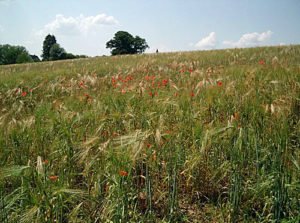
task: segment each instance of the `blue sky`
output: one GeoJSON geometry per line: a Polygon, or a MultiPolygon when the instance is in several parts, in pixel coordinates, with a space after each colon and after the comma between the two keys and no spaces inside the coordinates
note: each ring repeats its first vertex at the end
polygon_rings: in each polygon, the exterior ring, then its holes
{"type": "Polygon", "coordinates": [[[138,35],[146,39],[150,47],[146,52],[153,52],[157,49],[161,51],[177,51],[204,50],[237,47],[247,47],[267,45],[294,44],[300,44],[300,0],[43,0],[0,0],[0,44],[24,45],[31,54],[41,55],[43,40],[48,33],[54,34],[59,44],[69,52],[76,54],[85,54],[91,56],[109,54],[109,50],[105,48],[105,43],[112,38],[117,31],[122,30],[127,31],[133,35],[138,35]]]}

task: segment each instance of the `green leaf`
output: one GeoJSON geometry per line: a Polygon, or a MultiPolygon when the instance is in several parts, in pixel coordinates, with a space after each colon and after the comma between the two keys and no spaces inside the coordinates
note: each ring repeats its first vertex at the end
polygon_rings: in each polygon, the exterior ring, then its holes
{"type": "Polygon", "coordinates": [[[4,180],[2,179],[9,177],[13,177],[11,176],[16,177],[21,176],[24,170],[30,167],[31,166],[24,166],[14,165],[12,166],[4,167],[0,168],[0,180],[4,180]]]}

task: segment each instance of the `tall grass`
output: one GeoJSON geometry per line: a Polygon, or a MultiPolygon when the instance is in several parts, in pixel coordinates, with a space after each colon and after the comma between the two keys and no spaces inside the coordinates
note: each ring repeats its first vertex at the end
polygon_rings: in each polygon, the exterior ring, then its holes
{"type": "Polygon", "coordinates": [[[300,108],[300,46],[295,46],[275,47],[129,56],[106,57],[20,65],[0,66],[0,222],[298,222],[300,218],[300,144],[299,140],[300,132],[299,120],[300,108]]]}

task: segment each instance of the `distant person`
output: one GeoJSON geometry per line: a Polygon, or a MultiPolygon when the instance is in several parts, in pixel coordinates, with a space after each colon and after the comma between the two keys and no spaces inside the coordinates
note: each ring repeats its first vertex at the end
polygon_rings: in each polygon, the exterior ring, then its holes
{"type": "Polygon", "coordinates": [[[158,49],[157,48],[156,53],[159,53],[158,49]]]}

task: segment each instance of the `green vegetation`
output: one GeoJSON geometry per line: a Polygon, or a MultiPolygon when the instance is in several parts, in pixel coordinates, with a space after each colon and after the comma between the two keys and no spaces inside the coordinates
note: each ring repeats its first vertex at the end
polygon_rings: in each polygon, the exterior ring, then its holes
{"type": "Polygon", "coordinates": [[[300,222],[300,210],[300,46],[288,46],[179,53],[103,57],[66,61],[48,62],[20,65],[0,66],[0,222],[205,222],[300,222]]]}
{"type": "Polygon", "coordinates": [[[70,59],[83,58],[87,58],[87,56],[83,55],[74,55],[70,53],[67,53],[64,48],[63,48],[57,43],[56,39],[57,38],[53,35],[48,34],[43,42],[43,51],[42,55],[43,61],[52,61],[70,59]]]}
{"type": "Polygon", "coordinates": [[[140,54],[144,52],[149,47],[145,39],[142,38],[138,36],[134,37],[129,33],[125,31],[118,31],[115,35],[113,39],[112,39],[106,43],[106,48],[112,49],[111,54],[113,55],[132,54],[140,54]]]}
{"type": "Polygon", "coordinates": [[[25,47],[19,46],[14,46],[6,44],[4,45],[0,45],[0,65],[14,64],[19,63],[25,63],[32,62],[33,60],[31,56],[28,52],[25,47]]]}
{"type": "MultiPolygon", "coordinates": [[[[61,47],[57,44],[56,37],[53,35],[48,34],[45,38],[45,40],[43,42],[43,51],[42,55],[43,61],[47,61],[51,60],[51,56],[53,56],[54,55],[50,55],[51,49],[54,45],[56,49],[61,47]]],[[[65,50],[61,48],[61,51],[63,51],[65,50]]]]}
{"type": "MultiPolygon", "coordinates": [[[[126,31],[120,31],[115,34],[114,38],[106,43],[106,47],[112,49],[112,55],[131,54],[140,54],[144,52],[149,47],[145,39],[138,36],[134,37],[126,31]]],[[[0,45],[0,65],[4,65],[35,62],[41,62],[38,56],[29,54],[25,47],[21,46],[12,46],[7,44],[5,45],[0,45]]],[[[42,58],[43,61],[53,61],[71,59],[87,58],[87,55],[75,55],[71,53],[67,53],[65,49],[58,44],[55,36],[48,34],[43,41],[42,58]]]]}
{"type": "MultiPolygon", "coordinates": [[[[14,46],[7,44],[3,45],[0,45],[0,65],[18,64],[23,63],[40,62],[40,60],[38,56],[29,54],[25,47],[21,46],[14,46]]],[[[56,44],[56,39],[54,35],[53,35],[48,34],[45,38],[44,42],[43,43],[43,53],[42,55],[43,61],[50,61],[70,59],[87,58],[87,56],[83,55],[74,55],[71,53],[67,53],[57,42],[56,44]]]]}

